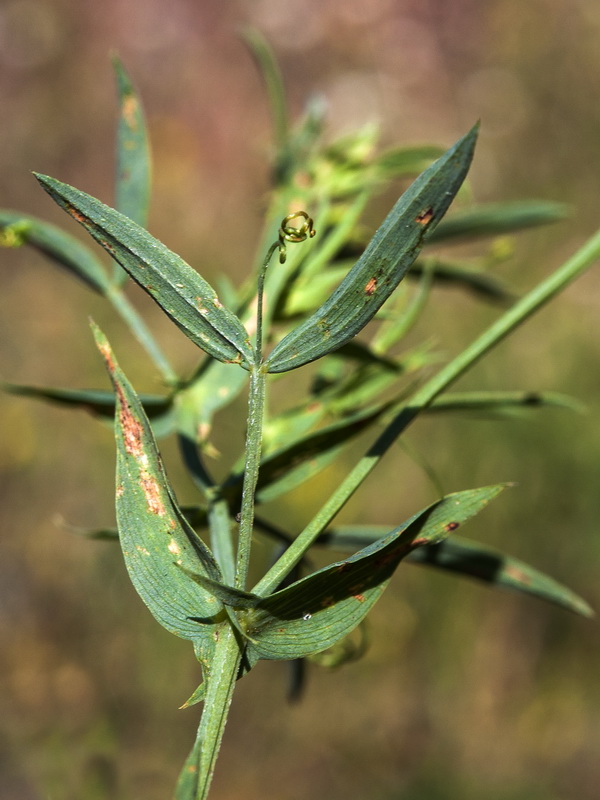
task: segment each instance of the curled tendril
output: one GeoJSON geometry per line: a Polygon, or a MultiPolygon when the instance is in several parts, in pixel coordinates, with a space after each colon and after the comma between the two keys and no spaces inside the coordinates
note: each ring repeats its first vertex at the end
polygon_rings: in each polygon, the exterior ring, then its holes
{"type": "Polygon", "coordinates": [[[315,236],[316,232],[313,226],[313,219],[304,211],[299,211],[287,215],[282,221],[279,231],[278,245],[279,251],[279,260],[282,264],[286,261],[287,253],[286,242],[299,243],[315,236]],[[300,218],[304,220],[300,226],[296,226],[289,223],[300,218]]]}

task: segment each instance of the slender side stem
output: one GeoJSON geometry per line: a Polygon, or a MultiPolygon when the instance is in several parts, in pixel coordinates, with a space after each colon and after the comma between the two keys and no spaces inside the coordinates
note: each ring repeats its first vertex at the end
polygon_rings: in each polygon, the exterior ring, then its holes
{"type": "Polygon", "coordinates": [[[208,512],[208,518],[211,549],[215,558],[221,569],[224,582],[229,585],[234,581],[235,558],[231,532],[231,525],[228,502],[220,497],[210,501],[208,512]]]}
{"type": "Polygon", "coordinates": [[[262,435],[266,379],[266,373],[262,367],[253,367],[250,378],[249,407],[246,441],[246,459],[242,494],[240,524],[238,536],[238,545],[235,584],[237,588],[245,589],[249,565],[254,518],[254,507],[255,493],[258,477],[262,445],[262,435]]]}
{"type": "Polygon", "coordinates": [[[166,357],[161,350],[141,316],[136,311],[120,288],[113,284],[107,292],[106,296],[116,310],[153,361],[167,384],[172,385],[178,383],[178,377],[170,365],[166,357]]]}
{"type": "Polygon", "coordinates": [[[218,630],[219,635],[210,664],[210,670],[206,678],[207,686],[202,715],[194,745],[185,763],[177,784],[174,800],[203,800],[207,798],[227,719],[240,664],[241,655],[239,646],[235,633],[229,624],[224,624],[218,630]]]}
{"type": "Polygon", "coordinates": [[[252,590],[258,594],[264,595],[272,592],[298,561],[353,494],[370,474],[390,447],[415,418],[443,392],[494,347],[576,278],[600,256],[600,230],[561,267],[518,301],[504,314],[462,352],[421,387],[400,411],[317,514],[295,540],[284,554],[252,590]]]}
{"type": "Polygon", "coordinates": [[[263,332],[263,314],[264,292],[264,286],[267,268],[273,254],[280,246],[279,242],[275,242],[269,249],[258,274],[257,289],[257,306],[256,329],[256,344],[255,349],[256,355],[255,360],[257,364],[261,364],[262,360],[263,332]]]}

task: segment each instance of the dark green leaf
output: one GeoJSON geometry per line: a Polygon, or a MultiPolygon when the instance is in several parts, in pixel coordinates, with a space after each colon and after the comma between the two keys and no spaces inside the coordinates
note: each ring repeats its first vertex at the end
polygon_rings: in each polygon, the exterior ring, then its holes
{"type": "MultiPolygon", "coordinates": [[[[408,555],[407,562],[422,564],[478,579],[495,587],[511,589],[535,596],[585,616],[593,616],[593,611],[584,600],[559,582],[521,561],[486,546],[457,536],[453,537],[433,546],[415,550],[408,555]]],[[[377,540],[386,529],[383,525],[369,526],[337,526],[327,530],[317,543],[335,550],[352,550],[358,546],[365,546],[377,540]]]]}
{"type": "Polygon", "coordinates": [[[103,295],[109,290],[109,280],[100,262],[89,250],[74,237],[64,232],[55,226],[33,217],[24,215],[19,212],[4,210],[0,210],[0,244],[13,247],[28,244],[50,258],[82,281],[89,287],[103,295]]]}
{"type": "Polygon", "coordinates": [[[468,239],[505,234],[536,226],[552,223],[565,218],[568,214],[568,208],[562,204],[543,201],[519,201],[509,203],[482,205],[471,210],[457,213],[450,219],[444,220],[430,237],[430,243],[444,242],[456,239],[468,239]]]}
{"type": "Polygon", "coordinates": [[[117,394],[117,411],[115,419],[115,434],[117,446],[116,508],[119,537],[129,575],[138,593],[158,622],[171,632],[183,638],[195,640],[210,636],[209,628],[198,623],[213,618],[223,606],[212,594],[202,589],[187,576],[182,568],[219,580],[221,575],[212,555],[184,518],[168,483],[149,423],[139,399],[118,365],[104,335],[95,328],[96,340],[117,394]]]}
{"type": "Polygon", "coordinates": [[[248,645],[250,653],[264,659],[289,659],[307,656],[330,647],[349,633],[358,625],[382,594],[400,561],[416,548],[442,541],[456,528],[485,507],[504,487],[497,485],[448,495],[417,514],[398,528],[347,559],[329,566],[263,599],[248,615],[247,633],[254,641],[248,645]]]}
{"type": "MultiPolygon", "coordinates": [[[[559,582],[521,561],[486,546],[457,536],[453,537],[433,546],[418,549],[411,552],[406,560],[412,563],[422,564],[478,579],[495,587],[511,589],[535,596],[585,616],[593,616],[593,611],[584,600],[559,582]]],[[[386,529],[381,525],[369,526],[337,526],[327,530],[317,543],[335,550],[352,550],[358,546],[366,546],[378,539],[386,529]]]]}
{"type": "MultiPolygon", "coordinates": [[[[256,491],[257,502],[268,502],[289,491],[317,474],[329,464],[343,446],[360,434],[369,429],[390,407],[391,403],[385,403],[359,412],[351,416],[290,442],[276,451],[263,457],[261,464],[256,491]]],[[[232,498],[231,504],[234,508],[238,504],[243,480],[243,472],[233,476],[225,487],[228,497],[232,498]]]]}
{"type": "Polygon", "coordinates": [[[116,172],[116,209],[144,228],[147,226],[147,220],[150,190],[150,157],[149,146],[144,115],[140,100],[119,58],[115,56],[113,60],[119,100],[119,118],[117,131],[116,152],[117,157],[116,172]]]}
{"type": "Polygon", "coordinates": [[[418,260],[408,274],[413,278],[419,277],[428,271],[436,285],[449,285],[466,289],[473,294],[483,299],[497,303],[506,304],[515,301],[515,294],[501,282],[498,278],[483,271],[470,268],[460,264],[434,258],[425,258],[421,264],[418,260]]]}
{"type": "MultiPolygon", "coordinates": [[[[47,387],[39,387],[12,383],[0,382],[0,388],[10,394],[33,398],[71,407],[79,408],[93,413],[99,416],[113,418],[115,411],[115,393],[101,390],[77,390],[47,387]]],[[[140,394],[139,398],[145,410],[146,414],[150,419],[164,415],[172,406],[173,398],[158,395],[140,394]]]]}
{"type": "Polygon", "coordinates": [[[40,183],[53,199],[89,232],[111,255],[153,298],[192,341],[219,361],[239,363],[246,367],[254,362],[254,353],[246,331],[239,319],[222,305],[212,287],[185,262],[133,221],[87,194],[47,176],[35,175],[40,183]]]}
{"type": "Polygon", "coordinates": [[[402,196],[374,236],[364,253],[329,299],[307,320],[282,339],[266,360],[269,372],[283,372],[310,362],[340,347],[356,335],[374,316],[402,279],[416,258],[429,234],[444,214],[463,181],[472,158],[477,132],[475,127],[443,156],[423,173],[402,196]]]}
{"type": "Polygon", "coordinates": [[[516,558],[510,557],[492,549],[461,538],[454,538],[433,547],[415,551],[411,555],[410,560],[416,563],[425,564],[476,578],[497,587],[511,589],[535,596],[587,617],[592,617],[594,613],[586,601],[557,581],[516,558]]]}
{"type": "Polygon", "coordinates": [[[584,409],[582,404],[573,397],[554,392],[517,391],[512,392],[481,392],[450,393],[441,395],[423,412],[428,414],[452,411],[492,414],[504,414],[511,411],[524,410],[531,408],[558,407],[580,412],[584,409]]]}

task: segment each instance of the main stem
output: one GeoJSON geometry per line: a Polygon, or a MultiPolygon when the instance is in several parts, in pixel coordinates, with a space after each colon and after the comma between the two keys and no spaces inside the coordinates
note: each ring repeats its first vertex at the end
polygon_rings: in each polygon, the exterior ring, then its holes
{"type": "Polygon", "coordinates": [[[235,586],[241,589],[245,588],[248,573],[254,518],[254,502],[260,464],[262,444],[262,434],[266,381],[266,373],[260,364],[252,368],[250,376],[249,404],[246,443],[246,458],[242,494],[235,581],[235,586]]]}
{"type": "Polygon", "coordinates": [[[175,794],[175,799],[206,800],[208,795],[227,719],[240,664],[241,655],[238,641],[232,628],[227,624],[218,628],[218,637],[206,679],[207,687],[203,710],[194,745],[187,759],[180,775],[175,794]]]}

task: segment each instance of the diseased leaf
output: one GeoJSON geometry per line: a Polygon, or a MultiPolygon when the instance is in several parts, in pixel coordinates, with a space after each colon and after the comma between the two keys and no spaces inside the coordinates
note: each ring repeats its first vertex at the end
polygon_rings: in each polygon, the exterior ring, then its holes
{"type": "Polygon", "coordinates": [[[458,239],[470,239],[511,233],[528,228],[552,223],[565,218],[568,214],[568,207],[562,204],[543,201],[517,201],[518,202],[482,205],[467,211],[458,212],[450,219],[444,220],[430,237],[430,243],[435,243],[458,239]]]}
{"type": "Polygon", "coordinates": [[[247,612],[247,634],[253,641],[248,644],[248,652],[263,659],[290,659],[302,657],[324,650],[347,635],[358,625],[382,594],[400,561],[416,548],[441,541],[468,519],[484,508],[505,486],[497,485],[448,495],[417,514],[405,523],[377,541],[346,559],[331,565],[263,599],[254,609],[247,612]]]}
{"type": "MultiPolygon", "coordinates": [[[[486,546],[457,536],[452,537],[438,544],[414,550],[407,557],[407,561],[434,567],[477,579],[498,588],[505,588],[532,595],[587,617],[593,616],[593,612],[587,602],[560,583],[524,562],[486,546]]],[[[386,529],[381,525],[369,526],[336,526],[326,531],[317,544],[336,550],[352,550],[358,546],[367,546],[378,539],[386,529]]]]}
{"type": "Polygon", "coordinates": [[[150,191],[150,173],[151,169],[149,145],[143,109],[139,98],[120,59],[114,55],[113,62],[119,99],[119,115],[116,146],[116,209],[141,226],[146,228],[150,191]]]}
{"type": "Polygon", "coordinates": [[[103,295],[109,290],[109,279],[101,263],[88,248],[71,235],[64,232],[54,225],[16,211],[0,210],[0,245],[18,247],[27,244],[44,254],[83,282],[90,288],[103,295]]]}
{"type": "Polygon", "coordinates": [[[505,588],[525,593],[550,602],[586,617],[591,617],[595,615],[588,603],[568,588],[554,579],[522,561],[476,543],[460,538],[456,538],[411,554],[411,561],[432,566],[470,576],[499,588],[505,588]]]}
{"type": "Polygon", "coordinates": [[[364,253],[329,299],[303,323],[282,339],[266,360],[268,372],[284,372],[315,360],[340,347],[356,335],[372,318],[398,285],[418,255],[424,243],[447,209],[466,176],[472,157],[478,128],[474,128],[442,157],[424,172],[401,197],[374,236],[364,253]]]}
{"type": "Polygon", "coordinates": [[[39,182],[55,201],[86,229],[154,300],[192,341],[219,361],[239,363],[246,368],[254,362],[254,353],[246,331],[239,319],[221,303],[212,287],[184,261],[133,221],[87,194],[47,176],[36,175],[39,182]]]}
{"type": "Polygon", "coordinates": [[[212,619],[223,606],[213,595],[202,589],[187,576],[183,569],[207,575],[216,580],[221,578],[220,571],[210,552],[186,521],[169,486],[149,423],[139,399],[118,365],[104,335],[96,328],[94,332],[99,350],[104,358],[117,395],[117,412],[115,418],[115,435],[117,446],[116,508],[119,538],[130,577],[138,593],[158,622],[175,635],[192,640],[210,637],[210,629],[198,623],[212,619]]]}

